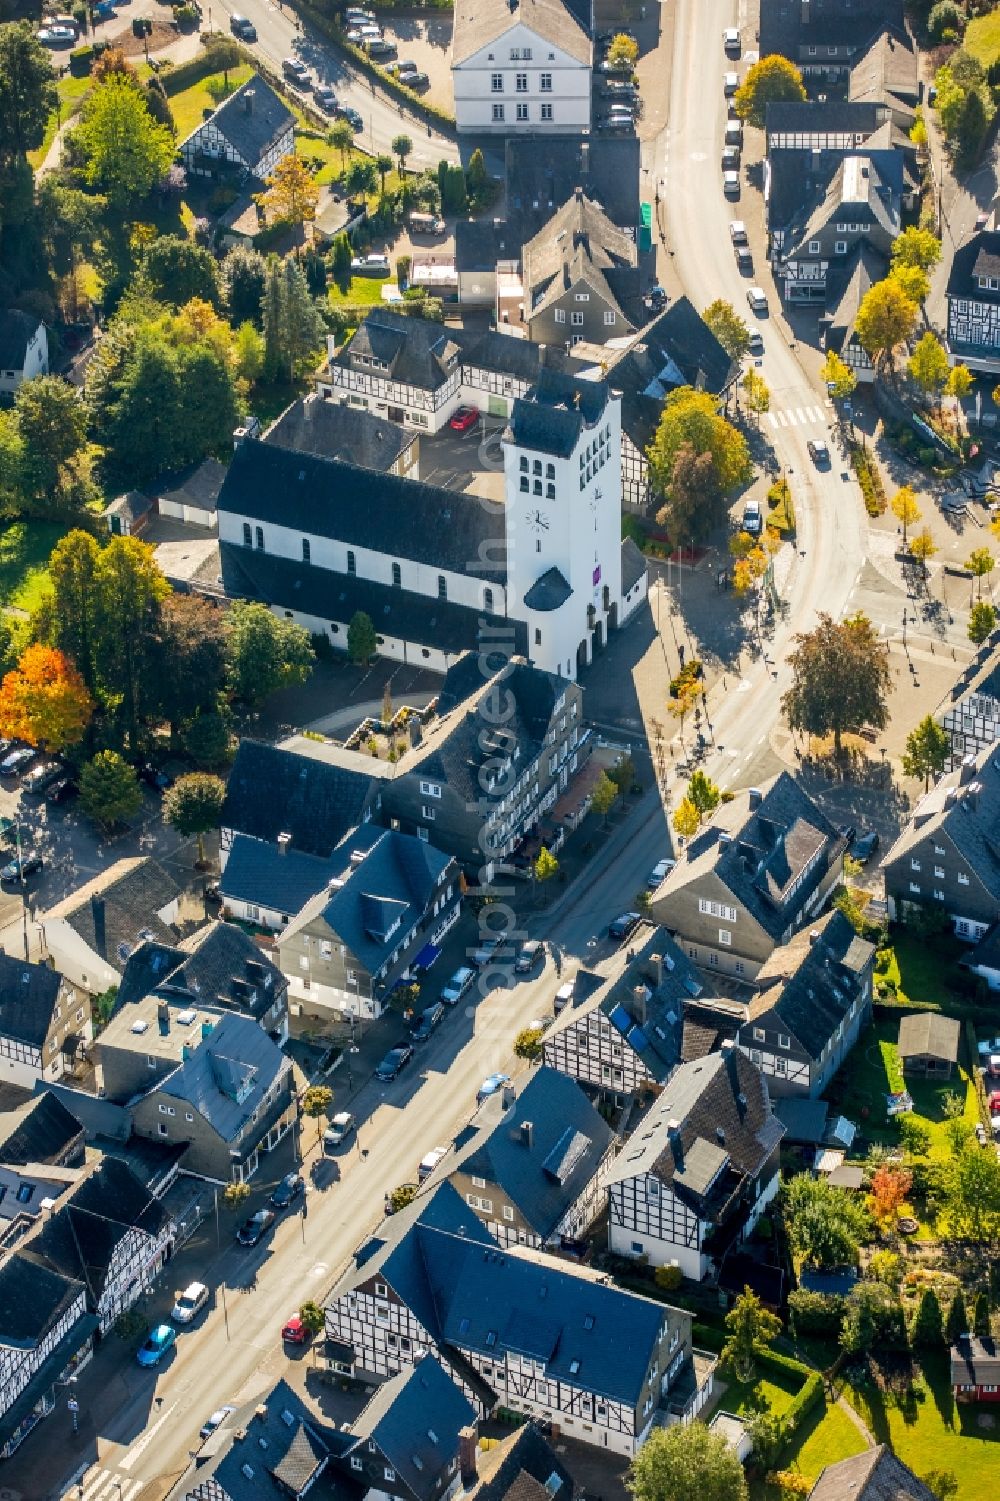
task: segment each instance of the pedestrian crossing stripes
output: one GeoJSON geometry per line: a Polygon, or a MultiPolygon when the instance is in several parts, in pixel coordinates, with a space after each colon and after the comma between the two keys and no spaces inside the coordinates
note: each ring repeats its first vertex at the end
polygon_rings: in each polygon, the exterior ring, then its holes
{"type": "Polygon", "coordinates": [[[123,1475],[98,1467],[88,1472],[81,1484],[70,1491],[63,1501],[136,1501],[146,1484],[144,1480],[123,1475]]]}
{"type": "Polygon", "coordinates": [[[812,405],[801,407],[789,408],[767,412],[767,416],[772,428],[813,424],[821,423],[825,424],[827,420],[824,410],[818,406],[812,405]]]}

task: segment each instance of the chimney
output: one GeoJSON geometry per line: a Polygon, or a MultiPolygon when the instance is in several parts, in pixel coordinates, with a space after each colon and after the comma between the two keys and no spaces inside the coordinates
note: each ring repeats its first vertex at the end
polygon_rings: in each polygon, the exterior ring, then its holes
{"type": "Polygon", "coordinates": [[[801,0],[800,15],[800,22],[804,26],[809,24],[811,17],[811,7],[810,0],[801,0]]]}
{"type": "Polygon", "coordinates": [[[105,903],[103,899],[95,894],[91,899],[92,917],[94,929],[94,948],[102,958],[107,959],[106,946],[106,922],[105,903]]]}
{"type": "Polygon", "coordinates": [[[244,111],[247,116],[252,115],[254,103],[254,89],[248,89],[244,95],[244,111]]]}
{"type": "Polygon", "coordinates": [[[292,841],[292,835],[286,831],[278,834],[277,842],[278,848],[281,855],[285,855],[292,841]]]}
{"type": "Polygon", "coordinates": [[[657,953],[649,955],[647,963],[647,972],[650,984],[654,991],[659,989],[662,984],[663,976],[663,956],[657,953]]]}
{"type": "Polygon", "coordinates": [[[649,993],[645,985],[639,984],[632,989],[632,1013],[637,1023],[641,1026],[645,1024],[648,1018],[648,997],[649,993]]]}
{"type": "Polygon", "coordinates": [[[574,198],[577,203],[582,203],[583,199],[583,190],[581,185],[574,188],[574,198]]]}
{"type": "Polygon", "coordinates": [[[520,1126],[520,1140],[522,1145],[530,1150],[533,1144],[533,1123],[529,1120],[522,1122],[520,1126]]]}
{"type": "Polygon", "coordinates": [[[159,1001],[157,1005],[157,1018],[160,1035],[164,1036],[168,1035],[170,1028],[170,1014],[168,1004],[164,1001],[159,1001]]]}
{"type": "Polygon", "coordinates": [[[680,1122],[672,1117],[667,1123],[668,1138],[675,1164],[678,1169],[683,1169],[683,1146],[680,1129],[680,1122]]]}
{"type": "Polygon", "coordinates": [[[756,787],[752,787],[748,789],[748,805],[750,810],[756,810],[761,806],[762,800],[762,795],[760,789],[756,787]]]}
{"type": "Polygon", "coordinates": [[[459,1462],[461,1478],[463,1485],[471,1487],[478,1478],[477,1458],[478,1436],[478,1425],[474,1423],[459,1430],[459,1462]]]}
{"type": "Polygon", "coordinates": [[[963,758],[960,770],[959,785],[964,786],[974,780],[976,771],[976,757],[974,753],[969,753],[963,758]]]}
{"type": "Polygon", "coordinates": [[[502,1093],[502,1106],[505,1111],[511,1108],[514,1104],[516,1100],[516,1090],[510,1085],[504,1085],[502,1093]]]}
{"type": "Polygon", "coordinates": [[[814,945],[818,940],[820,935],[818,929],[812,929],[809,933],[809,942],[810,946],[814,945]]]}

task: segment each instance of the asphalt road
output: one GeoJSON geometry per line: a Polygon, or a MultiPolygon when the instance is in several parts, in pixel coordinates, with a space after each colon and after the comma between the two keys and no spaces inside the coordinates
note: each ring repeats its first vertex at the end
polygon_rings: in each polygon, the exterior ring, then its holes
{"type": "Polygon", "coordinates": [[[389,153],[393,137],[404,132],[413,140],[413,151],[408,160],[409,168],[436,166],[439,160],[459,161],[458,143],[433,131],[392,96],[376,88],[367,78],[354,72],[306,22],[298,26],[295,13],[268,0],[214,0],[207,10],[209,25],[228,30],[228,19],[234,12],[247,16],[257,29],[258,42],[250,48],[279,70],[283,57],[298,56],[308,65],[315,79],[333,87],[340,102],[355,107],[363,117],[364,126],[357,136],[358,143],[374,153],[389,153]]]}

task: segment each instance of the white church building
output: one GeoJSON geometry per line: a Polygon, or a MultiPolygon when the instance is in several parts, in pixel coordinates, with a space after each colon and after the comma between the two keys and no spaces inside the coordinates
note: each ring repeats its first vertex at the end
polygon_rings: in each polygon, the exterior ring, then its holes
{"type": "Polygon", "coordinates": [[[370,616],[377,634],[379,655],[443,673],[463,651],[500,641],[539,668],[573,680],[647,596],[646,562],[632,542],[621,543],[621,399],[604,381],[574,377],[542,367],[533,386],[514,401],[503,437],[504,500],[499,502],[247,438],[238,446],[217,503],[222,573],[227,596],[262,600],[275,612],[346,651],[349,622],[360,611],[370,616]]]}

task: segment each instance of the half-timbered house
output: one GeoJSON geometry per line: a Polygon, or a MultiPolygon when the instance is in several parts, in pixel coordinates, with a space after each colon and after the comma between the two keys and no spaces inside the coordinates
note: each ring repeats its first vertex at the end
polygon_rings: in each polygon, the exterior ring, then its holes
{"type": "Polygon", "coordinates": [[[83,1282],[37,1264],[17,1250],[0,1262],[0,1457],[8,1458],[41,1419],[54,1409],[60,1387],[90,1360],[93,1352],[93,1337],[99,1321],[87,1308],[86,1288],[83,1282]]]}
{"type": "Polygon", "coordinates": [[[248,175],[262,182],[273,173],[280,161],[294,150],[294,115],[265,80],[255,74],[222,102],[216,110],[179,144],[178,152],[187,171],[196,175],[215,175],[222,170],[248,175]]]}
{"type": "Polygon", "coordinates": [[[30,963],[6,954],[0,954],[0,1080],[29,1087],[39,1079],[54,1080],[72,1072],[84,1046],[92,1040],[93,1032],[90,998],[86,992],[79,990],[48,965],[30,963]]]}

